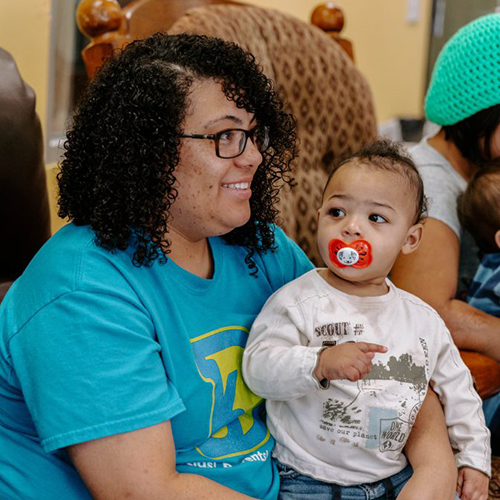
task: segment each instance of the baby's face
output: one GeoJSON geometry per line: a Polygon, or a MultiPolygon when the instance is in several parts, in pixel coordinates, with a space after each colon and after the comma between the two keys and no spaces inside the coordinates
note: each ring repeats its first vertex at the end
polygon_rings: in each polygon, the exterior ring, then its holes
{"type": "Polygon", "coordinates": [[[318,213],[318,243],[321,256],[331,272],[344,280],[359,283],[370,283],[383,281],[390,271],[399,253],[408,243],[414,227],[415,196],[407,182],[399,173],[366,166],[356,162],[349,162],[341,167],[332,177],[325,192],[323,204],[318,213]],[[353,259],[350,250],[337,252],[344,244],[363,251],[355,265],[350,263],[353,259]]]}

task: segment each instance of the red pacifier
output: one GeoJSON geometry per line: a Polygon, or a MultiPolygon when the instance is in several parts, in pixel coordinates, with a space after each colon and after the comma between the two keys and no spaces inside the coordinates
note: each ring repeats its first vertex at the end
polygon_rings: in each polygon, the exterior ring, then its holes
{"type": "Polygon", "coordinates": [[[371,249],[371,245],[366,240],[360,239],[356,240],[349,244],[339,239],[332,239],[329,244],[329,256],[332,263],[339,268],[343,268],[349,266],[359,269],[363,269],[369,266],[372,260],[371,249]]]}

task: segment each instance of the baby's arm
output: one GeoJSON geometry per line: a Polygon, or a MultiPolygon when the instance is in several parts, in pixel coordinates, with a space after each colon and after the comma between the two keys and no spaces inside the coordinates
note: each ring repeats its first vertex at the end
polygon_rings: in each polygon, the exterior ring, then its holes
{"type": "Polygon", "coordinates": [[[485,473],[469,467],[462,467],[459,471],[458,476],[457,491],[461,499],[462,500],[488,500],[489,478],[485,473]]]}
{"type": "Polygon", "coordinates": [[[481,400],[474,388],[472,378],[468,369],[463,362],[457,349],[453,342],[449,333],[443,323],[443,329],[438,334],[441,339],[441,344],[435,348],[439,350],[437,361],[431,377],[434,389],[443,404],[448,431],[452,447],[456,449],[456,461],[459,471],[457,489],[464,500],[478,500],[488,497],[488,477],[491,471],[491,458],[490,435],[485,423],[481,400]]]}
{"type": "Polygon", "coordinates": [[[303,396],[318,388],[319,384],[312,376],[317,360],[318,354],[322,348],[321,343],[316,347],[309,347],[310,341],[306,334],[300,333],[306,329],[301,312],[298,307],[289,304],[287,298],[282,289],[270,298],[254,322],[244,351],[242,364],[244,380],[252,391],[262,397],[273,400],[287,400],[303,396]]]}
{"type": "Polygon", "coordinates": [[[385,352],[386,348],[377,345],[362,342],[356,343],[348,343],[325,349],[319,340],[314,346],[314,332],[310,331],[310,322],[306,321],[299,306],[288,303],[286,293],[282,293],[283,289],[270,298],[253,324],[243,356],[243,373],[246,383],[252,391],[264,398],[277,401],[282,401],[301,397],[321,387],[319,382],[324,379],[331,380],[345,377],[354,380],[361,378],[369,371],[374,352],[385,352]]]}

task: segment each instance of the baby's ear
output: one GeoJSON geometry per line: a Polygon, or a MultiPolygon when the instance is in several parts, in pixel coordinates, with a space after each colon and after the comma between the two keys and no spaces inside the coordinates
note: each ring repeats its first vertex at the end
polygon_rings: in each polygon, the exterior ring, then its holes
{"type": "Polygon", "coordinates": [[[415,251],[418,247],[421,241],[423,233],[423,223],[418,223],[411,226],[408,231],[406,238],[401,250],[401,253],[405,255],[409,254],[415,251]]]}
{"type": "Polygon", "coordinates": [[[500,230],[498,230],[495,234],[495,242],[498,248],[500,249],[500,230]]]}

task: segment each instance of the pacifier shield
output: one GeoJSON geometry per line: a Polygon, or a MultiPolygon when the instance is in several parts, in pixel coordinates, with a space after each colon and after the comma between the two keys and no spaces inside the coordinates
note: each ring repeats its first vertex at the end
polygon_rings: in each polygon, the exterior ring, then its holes
{"type": "Polygon", "coordinates": [[[360,239],[356,240],[349,244],[339,239],[332,239],[329,244],[329,256],[332,263],[336,266],[340,268],[351,266],[358,269],[362,269],[368,267],[372,261],[371,246],[366,240],[360,239]]]}

